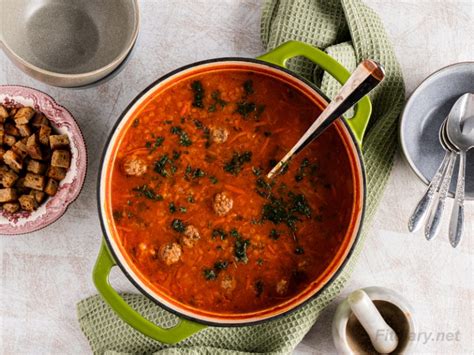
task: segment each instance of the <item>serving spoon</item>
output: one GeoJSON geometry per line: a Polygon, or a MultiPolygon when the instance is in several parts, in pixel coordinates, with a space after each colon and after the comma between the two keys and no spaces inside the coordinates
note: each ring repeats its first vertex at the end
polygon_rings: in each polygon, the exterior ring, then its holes
{"type": "Polygon", "coordinates": [[[292,156],[297,154],[324,131],[329,125],[343,114],[379,84],[383,80],[385,73],[382,65],[372,60],[364,60],[357,67],[332,101],[326,107],[300,139],[272,169],[267,175],[267,178],[271,179],[288,163],[292,156]]]}
{"type": "Polygon", "coordinates": [[[449,116],[447,123],[447,138],[459,151],[459,168],[454,202],[451,215],[449,227],[449,237],[450,243],[454,248],[458,245],[462,238],[464,221],[464,203],[465,175],[466,155],[467,151],[474,147],[474,93],[466,93],[457,100],[452,110],[453,114],[449,116]]]}

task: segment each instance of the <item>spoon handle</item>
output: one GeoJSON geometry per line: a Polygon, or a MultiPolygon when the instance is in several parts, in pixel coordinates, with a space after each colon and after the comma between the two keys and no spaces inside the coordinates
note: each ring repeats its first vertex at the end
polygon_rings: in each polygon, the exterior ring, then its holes
{"type": "Polygon", "coordinates": [[[450,222],[449,227],[449,239],[452,246],[454,248],[458,245],[461,240],[463,232],[464,222],[464,205],[465,183],[465,171],[466,151],[460,151],[459,169],[458,174],[457,183],[454,202],[452,210],[450,222]]]}
{"type": "Polygon", "coordinates": [[[384,69],[380,64],[372,60],[364,60],[357,67],[332,101],[328,105],[299,140],[277,164],[272,169],[267,175],[268,178],[272,178],[290,159],[291,157],[299,152],[318,136],[335,120],[343,114],[380,83],[384,77],[384,69]]]}
{"type": "Polygon", "coordinates": [[[418,230],[421,225],[421,223],[425,218],[430,206],[434,196],[439,189],[442,177],[448,162],[449,158],[449,152],[446,152],[444,157],[437,171],[433,177],[425,193],[419,202],[411,216],[408,223],[408,228],[410,232],[414,232],[418,230]]]}
{"type": "Polygon", "coordinates": [[[439,194],[437,200],[435,200],[435,204],[431,210],[430,213],[427,224],[425,226],[425,236],[427,240],[431,240],[437,235],[439,231],[440,223],[444,209],[445,202],[448,192],[453,172],[454,166],[456,159],[456,153],[450,151],[449,156],[449,160],[447,165],[445,174],[444,174],[440,188],[439,194]]]}

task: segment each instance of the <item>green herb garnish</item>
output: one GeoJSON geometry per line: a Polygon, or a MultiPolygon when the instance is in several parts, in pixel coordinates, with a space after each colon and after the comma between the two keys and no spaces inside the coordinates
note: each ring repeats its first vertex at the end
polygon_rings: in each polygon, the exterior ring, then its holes
{"type": "Polygon", "coordinates": [[[170,130],[172,134],[174,134],[178,136],[179,138],[179,144],[183,146],[188,146],[192,145],[192,142],[188,135],[181,127],[177,126],[173,126],[170,130]]]}
{"type": "Polygon", "coordinates": [[[185,179],[189,181],[190,180],[192,180],[200,178],[204,176],[205,176],[205,172],[202,169],[198,168],[194,168],[189,165],[188,165],[185,170],[185,179]]]}
{"type": "Polygon", "coordinates": [[[227,235],[227,234],[224,230],[220,229],[214,229],[212,232],[212,239],[218,238],[218,237],[222,240],[226,239],[227,235]]]}
{"type": "Polygon", "coordinates": [[[156,201],[162,201],[163,199],[162,195],[156,193],[150,188],[145,184],[141,186],[139,186],[134,188],[133,191],[138,192],[139,195],[151,200],[156,201]]]}
{"type": "Polygon", "coordinates": [[[171,227],[176,231],[180,233],[183,233],[185,230],[185,225],[182,220],[178,219],[174,219],[171,224],[171,227]]]}
{"type": "Polygon", "coordinates": [[[214,280],[218,277],[217,276],[216,272],[212,269],[204,269],[203,273],[206,280],[214,280]]]}
{"type": "Polygon", "coordinates": [[[262,280],[258,280],[257,282],[256,280],[254,287],[257,298],[258,297],[263,293],[264,289],[264,284],[262,280]]]}
{"type": "Polygon", "coordinates": [[[161,136],[157,136],[159,137],[156,137],[154,142],[146,142],[146,149],[147,147],[150,151],[150,153],[153,153],[156,149],[162,145],[165,139],[165,138],[161,136]]]}
{"type": "Polygon", "coordinates": [[[203,108],[204,106],[203,102],[204,96],[204,89],[201,82],[199,81],[193,81],[191,84],[191,88],[194,94],[194,99],[192,104],[194,107],[203,108]]]}
{"type": "Polygon", "coordinates": [[[272,229],[269,236],[271,239],[275,240],[279,239],[280,235],[280,234],[276,229],[272,229]]]}
{"type": "Polygon", "coordinates": [[[171,174],[169,173],[173,174],[175,173],[177,169],[176,165],[169,159],[167,154],[165,154],[160,157],[160,159],[156,161],[154,167],[154,171],[164,177],[167,177],[171,174]],[[169,171],[168,169],[167,167],[169,167],[169,171]]]}
{"type": "Polygon", "coordinates": [[[245,92],[245,96],[248,96],[254,93],[253,82],[254,81],[250,80],[251,79],[247,80],[243,83],[243,87],[245,92]]]}
{"type": "Polygon", "coordinates": [[[232,157],[230,161],[227,162],[224,166],[224,170],[236,176],[241,171],[244,164],[250,162],[252,158],[252,152],[250,151],[245,151],[241,153],[237,152],[234,152],[232,157]]]}

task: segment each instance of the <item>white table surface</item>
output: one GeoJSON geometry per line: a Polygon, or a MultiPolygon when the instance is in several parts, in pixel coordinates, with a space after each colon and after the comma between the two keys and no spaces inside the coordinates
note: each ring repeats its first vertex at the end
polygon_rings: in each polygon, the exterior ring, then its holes
{"type": "MultiPolygon", "coordinates": [[[[124,71],[110,81],[96,88],[73,90],[50,87],[27,77],[0,54],[0,83],[28,85],[48,93],[75,115],[85,136],[90,158],[89,171],[82,194],[61,219],[52,226],[33,234],[0,238],[1,263],[0,304],[0,352],[7,354],[41,354],[90,353],[88,343],[79,328],[75,313],[75,305],[81,299],[95,293],[90,274],[102,238],[97,216],[95,194],[97,170],[104,140],[110,128],[129,101],[154,79],[182,65],[203,59],[222,56],[240,56],[253,57],[263,52],[259,36],[260,0],[198,0],[142,0],[142,23],[139,41],[131,59],[124,71]]],[[[472,222],[467,226],[465,241],[454,251],[448,244],[445,227],[440,238],[429,243],[420,235],[407,234],[406,220],[425,188],[398,153],[395,165],[371,232],[352,278],[341,296],[324,311],[320,319],[294,352],[300,354],[335,353],[329,329],[336,306],[345,295],[357,288],[374,285],[389,287],[402,293],[414,306],[420,332],[428,334],[460,332],[456,340],[418,341],[417,353],[473,353],[474,274],[473,270],[474,205],[471,201],[466,207],[466,220],[472,222]]],[[[403,69],[408,94],[430,73],[448,64],[474,59],[474,0],[433,1],[427,0],[368,0],[369,4],[379,13],[385,23],[403,69]]],[[[118,271],[113,276],[113,282],[121,289],[132,288],[118,271]]]]}

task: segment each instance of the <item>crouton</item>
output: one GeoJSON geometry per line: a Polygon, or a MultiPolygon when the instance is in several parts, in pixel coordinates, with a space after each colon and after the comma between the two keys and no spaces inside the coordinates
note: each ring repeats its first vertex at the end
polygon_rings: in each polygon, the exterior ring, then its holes
{"type": "Polygon", "coordinates": [[[6,151],[4,148],[0,147],[0,160],[3,160],[3,157],[6,151]]]}
{"type": "Polygon", "coordinates": [[[46,164],[35,160],[30,160],[27,165],[27,171],[31,172],[35,174],[44,174],[44,173],[46,170],[46,164]]]}
{"type": "Polygon", "coordinates": [[[33,196],[38,204],[40,204],[44,200],[46,196],[45,192],[41,191],[33,190],[31,190],[29,194],[29,195],[33,196]]]}
{"type": "Polygon", "coordinates": [[[18,125],[17,128],[19,132],[20,136],[25,137],[29,137],[32,133],[31,128],[26,124],[24,125],[18,125]]]}
{"type": "MultiPolygon", "coordinates": [[[[52,129],[48,126],[43,125],[40,127],[39,134],[39,139],[40,143],[44,145],[48,145],[50,142],[50,137],[52,129]]],[[[50,147],[53,149],[56,149],[52,147],[50,147]]]]}
{"type": "Polygon", "coordinates": [[[46,175],[49,177],[59,181],[65,178],[67,171],[66,169],[62,168],[54,167],[52,166],[48,168],[46,175]]]}
{"type": "Polygon", "coordinates": [[[4,134],[3,139],[3,143],[11,147],[12,146],[16,143],[16,138],[14,136],[6,134],[4,134]]]}
{"type": "Polygon", "coordinates": [[[45,183],[45,176],[40,175],[31,173],[27,173],[25,177],[24,186],[28,188],[32,188],[33,189],[42,191],[44,189],[45,183]]]}
{"type": "Polygon", "coordinates": [[[2,207],[4,211],[8,212],[9,213],[13,213],[17,212],[20,208],[20,206],[18,202],[6,202],[8,203],[4,203],[2,207]]]}
{"type": "Polygon", "coordinates": [[[54,150],[51,157],[51,166],[57,167],[68,168],[69,168],[70,164],[71,156],[69,151],[63,150],[54,150]]]}
{"type": "Polygon", "coordinates": [[[36,134],[32,134],[28,139],[27,142],[26,147],[27,145],[27,151],[29,155],[32,159],[43,160],[44,158],[36,134]]]}
{"type": "Polygon", "coordinates": [[[2,188],[4,189],[0,189],[0,202],[9,202],[17,199],[17,193],[15,189],[11,188],[2,188]]]}
{"type": "Polygon", "coordinates": [[[13,118],[14,118],[16,125],[24,124],[28,124],[31,119],[35,114],[35,112],[33,108],[29,107],[23,107],[19,109],[18,109],[13,118]]]}
{"type": "Polygon", "coordinates": [[[10,168],[16,172],[19,172],[23,167],[23,163],[21,157],[16,154],[13,150],[8,150],[3,156],[3,160],[10,168]]]}
{"type": "Polygon", "coordinates": [[[5,133],[13,136],[18,137],[20,136],[20,132],[18,128],[14,125],[11,123],[7,123],[4,125],[4,129],[5,133]]]}
{"type": "Polygon", "coordinates": [[[34,127],[39,128],[44,125],[45,126],[49,126],[50,124],[49,120],[48,119],[43,113],[39,112],[37,112],[31,121],[31,125],[34,127]]]}
{"type": "Polygon", "coordinates": [[[38,205],[38,204],[34,196],[30,195],[22,195],[18,199],[22,209],[28,211],[33,211],[37,209],[38,205]]]}
{"type": "Polygon", "coordinates": [[[51,149],[57,149],[64,148],[68,147],[70,143],[67,135],[50,135],[49,137],[49,141],[51,149]]]}
{"type": "Polygon", "coordinates": [[[44,190],[49,196],[54,196],[56,193],[59,185],[57,181],[53,179],[49,178],[44,190]]]}
{"type": "Polygon", "coordinates": [[[2,130],[0,130],[0,145],[3,145],[4,144],[4,140],[5,132],[2,130]]]}
{"type": "Polygon", "coordinates": [[[19,195],[26,193],[29,189],[24,186],[25,179],[24,177],[20,177],[16,182],[14,187],[19,195]]]}
{"type": "Polygon", "coordinates": [[[5,108],[4,106],[0,105],[0,122],[5,122],[5,120],[9,117],[9,113],[8,112],[5,108]]]}
{"type": "Polygon", "coordinates": [[[18,141],[12,146],[12,150],[19,156],[23,159],[27,156],[27,147],[22,141],[18,141]]]}
{"type": "Polygon", "coordinates": [[[4,187],[12,187],[18,179],[18,174],[11,170],[7,170],[9,171],[2,172],[1,177],[1,182],[4,187]]]}

